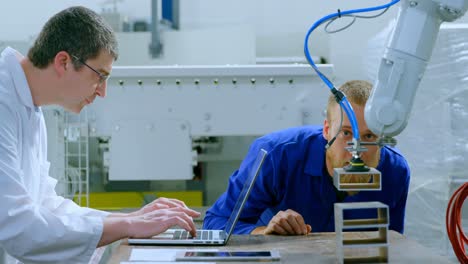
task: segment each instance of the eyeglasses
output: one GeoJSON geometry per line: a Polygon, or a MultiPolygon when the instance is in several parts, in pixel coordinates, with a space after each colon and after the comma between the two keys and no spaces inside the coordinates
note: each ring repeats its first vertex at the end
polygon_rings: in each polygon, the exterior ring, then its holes
{"type": "Polygon", "coordinates": [[[105,82],[110,76],[109,74],[104,74],[98,71],[92,67],[90,66],[82,60],[77,57],[78,56],[72,55],[72,57],[87,67],[93,71],[97,74],[98,74],[99,78],[99,84],[101,84],[105,82]]]}

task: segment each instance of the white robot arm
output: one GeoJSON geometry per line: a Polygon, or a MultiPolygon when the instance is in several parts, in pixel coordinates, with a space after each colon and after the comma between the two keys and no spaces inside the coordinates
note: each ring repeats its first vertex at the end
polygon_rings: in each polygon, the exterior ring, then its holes
{"type": "Polygon", "coordinates": [[[468,0],[403,0],[401,3],[396,26],[386,48],[379,67],[378,76],[374,86],[372,94],[365,107],[365,119],[369,128],[380,137],[392,137],[399,134],[406,127],[413,103],[415,94],[430,58],[442,21],[452,21],[464,15],[468,7],[468,0]]]}

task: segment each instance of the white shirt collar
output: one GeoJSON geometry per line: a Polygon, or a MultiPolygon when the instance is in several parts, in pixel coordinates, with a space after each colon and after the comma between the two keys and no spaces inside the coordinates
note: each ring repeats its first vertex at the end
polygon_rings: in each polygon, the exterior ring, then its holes
{"type": "Polygon", "coordinates": [[[26,106],[39,112],[39,108],[34,105],[33,102],[30,88],[27,81],[24,71],[20,64],[20,60],[25,57],[17,51],[10,47],[7,47],[2,53],[1,55],[4,59],[7,65],[7,67],[11,74],[13,80],[14,86],[19,96],[22,103],[26,106]]]}

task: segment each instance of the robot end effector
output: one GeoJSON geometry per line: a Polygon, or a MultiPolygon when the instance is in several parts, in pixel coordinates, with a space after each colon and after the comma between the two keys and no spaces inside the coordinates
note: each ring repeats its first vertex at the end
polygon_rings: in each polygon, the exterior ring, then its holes
{"type": "Polygon", "coordinates": [[[468,7],[468,0],[405,0],[401,2],[397,23],[383,55],[372,93],[365,107],[365,119],[368,126],[371,130],[382,138],[388,138],[398,135],[406,127],[416,92],[432,53],[441,23],[445,21],[452,21],[464,15],[468,7]]]}

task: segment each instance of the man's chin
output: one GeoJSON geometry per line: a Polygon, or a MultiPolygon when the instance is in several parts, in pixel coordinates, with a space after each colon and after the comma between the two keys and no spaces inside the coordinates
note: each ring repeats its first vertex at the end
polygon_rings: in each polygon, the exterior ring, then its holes
{"type": "Polygon", "coordinates": [[[84,107],[86,105],[78,105],[80,106],[76,106],[70,107],[71,106],[64,107],[64,109],[70,112],[77,114],[79,114],[84,107]]]}

